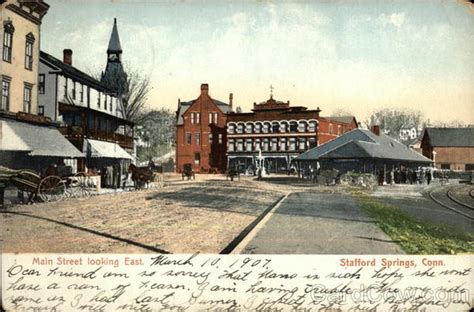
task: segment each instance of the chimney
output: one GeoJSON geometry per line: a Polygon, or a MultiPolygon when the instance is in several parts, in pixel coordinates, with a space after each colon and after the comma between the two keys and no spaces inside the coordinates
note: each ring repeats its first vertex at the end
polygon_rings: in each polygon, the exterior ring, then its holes
{"type": "Polygon", "coordinates": [[[229,106],[231,111],[232,111],[233,105],[233,93],[230,93],[229,96],[229,106]]]}
{"type": "Polygon", "coordinates": [[[73,51],[70,49],[64,49],[63,52],[63,63],[67,64],[72,66],[72,57],[73,51]]]}
{"type": "Polygon", "coordinates": [[[178,111],[181,107],[181,102],[179,97],[178,100],[178,111]]]}
{"type": "Polygon", "coordinates": [[[203,84],[205,83],[201,84],[201,94],[208,94],[209,88],[208,84],[203,84]]]}
{"type": "Polygon", "coordinates": [[[371,131],[376,135],[379,136],[380,134],[380,126],[378,125],[374,125],[371,127],[371,131]]]}

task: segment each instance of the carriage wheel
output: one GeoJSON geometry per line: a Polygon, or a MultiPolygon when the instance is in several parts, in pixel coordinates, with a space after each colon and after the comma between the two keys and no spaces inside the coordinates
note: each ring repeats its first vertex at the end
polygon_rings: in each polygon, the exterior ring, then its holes
{"type": "Polygon", "coordinates": [[[60,177],[56,176],[49,176],[43,179],[42,179],[39,185],[38,192],[39,197],[45,202],[55,202],[60,200],[65,197],[66,185],[60,177]]]}
{"type": "Polygon", "coordinates": [[[78,198],[83,197],[87,197],[91,196],[94,187],[91,185],[89,181],[87,181],[87,175],[83,172],[78,172],[71,178],[71,182],[70,186],[72,193],[73,197],[78,198]]]}

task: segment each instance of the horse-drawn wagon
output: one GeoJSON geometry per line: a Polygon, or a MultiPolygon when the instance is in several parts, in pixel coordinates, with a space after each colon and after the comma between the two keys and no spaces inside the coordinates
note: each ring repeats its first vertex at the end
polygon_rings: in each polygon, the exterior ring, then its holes
{"type": "Polygon", "coordinates": [[[195,178],[195,174],[192,168],[192,164],[188,163],[183,165],[182,178],[183,181],[185,178],[186,177],[189,181],[192,177],[193,181],[195,178]]]}
{"type": "Polygon", "coordinates": [[[36,200],[47,202],[54,202],[69,197],[82,197],[90,195],[94,187],[92,183],[85,173],[69,174],[62,175],[55,169],[53,173],[49,168],[43,176],[32,170],[26,169],[13,170],[5,167],[0,167],[0,184],[2,196],[5,188],[12,186],[17,188],[21,192],[27,193],[28,197],[25,203],[32,203],[36,200]]]}

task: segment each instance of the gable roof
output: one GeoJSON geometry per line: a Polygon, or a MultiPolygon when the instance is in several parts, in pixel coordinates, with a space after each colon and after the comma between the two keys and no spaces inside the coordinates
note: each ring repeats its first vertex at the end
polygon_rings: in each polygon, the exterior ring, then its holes
{"type": "Polygon", "coordinates": [[[430,141],[430,145],[436,147],[474,147],[474,128],[426,128],[423,136],[423,140],[427,134],[430,141]]]}
{"type": "MultiPolygon", "coordinates": [[[[196,100],[190,100],[192,101],[183,102],[179,103],[181,104],[177,113],[177,120],[176,125],[183,125],[184,123],[183,115],[192,105],[196,100]]],[[[228,104],[221,101],[217,100],[211,98],[212,100],[221,111],[225,114],[229,113],[231,110],[229,105],[228,104]]]]}
{"type": "Polygon", "coordinates": [[[40,61],[45,64],[58,70],[59,70],[65,75],[72,78],[72,79],[99,90],[111,93],[114,93],[108,89],[100,82],[89,75],[70,65],[66,64],[60,60],[47,53],[43,51],[40,51],[40,61]]]}
{"type": "MultiPolygon", "coordinates": [[[[354,119],[355,121],[355,117],[353,116],[333,116],[335,117],[329,116],[331,117],[320,117],[330,121],[334,121],[342,123],[351,124],[354,119]]],[[[356,123],[357,125],[357,122],[356,123]]]]}
{"type": "Polygon", "coordinates": [[[296,160],[307,160],[338,159],[357,159],[364,158],[385,159],[425,163],[431,163],[431,160],[412,150],[406,146],[382,133],[380,135],[376,135],[370,131],[365,129],[356,128],[340,136],[333,140],[309,150],[296,158],[296,160]]]}

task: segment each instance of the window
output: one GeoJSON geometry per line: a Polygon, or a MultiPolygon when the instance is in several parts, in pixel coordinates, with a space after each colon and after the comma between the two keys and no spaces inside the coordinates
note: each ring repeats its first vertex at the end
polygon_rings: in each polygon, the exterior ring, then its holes
{"type": "Polygon", "coordinates": [[[23,111],[27,113],[31,113],[31,105],[32,89],[31,85],[25,85],[24,88],[24,100],[23,111]]]}
{"type": "Polygon", "coordinates": [[[280,142],[280,151],[286,151],[286,139],[281,139],[280,142]]]}
{"type": "Polygon", "coordinates": [[[190,133],[186,133],[186,142],[188,145],[192,144],[192,134],[190,133]]]}
{"type": "Polygon", "coordinates": [[[38,107],[38,115],[43,116],[44,116],[44,106],[40,105],[38,107]]]}
{"type": "Polygon", "coordinates": [[[262,132],[264,133],[268,133],[269,131],[269,127],[268,123],[264,123],[263,125],[262,132]]]}
{"type": "Polygon", "coordinates": [[[209,144],[212,145],[213,141],[213,134],[211,133],[209,133],[209,144]]]}
{"type": "Polygon", "coordinates": [[[306,146],[306,140],[304,138],[300,138],[299,143],[299,150],[301,151],[305,150],[306,146]]]}
{"type": "Polygon", "coordinates": [[[260,123],[256,123],[254,128],[254,132],[256,133],[260,133],[261,125],[260,123]]]}
{"type": "Polygon", "coordinates": [[[80,101],[83,102],[84,102],[84,86],[82,83],[80,86],[80,101]]]}
{"type": "Polygon", "coordinates": [[[107,110],[107,97],[108,97],[106,93],[104,96],[104,109],[107,110]]]}
{"type": "Polygon", "coordinates": [[[273,124],[272,122],[272,131],[273,133],[277,133],[280,132],[280,126],[278,122],[274,122],[273,124]]]}
{"type": "Polygon", "coordinates": [[[234,150],[235,145],[234,147],[234,141],[232,140],[230,140],[228,144],[228,150],[229,152],[233,152],[234,150]]]}
{"type": "Polygon", "coordinates": [[[264,139],[263,144],[263,151],[268,151],[269,149],[269,143],[268,139],[264,139]]]}
{"type": "Polygon", "coordinates": [[[247,133],[252,133],[252,124],[248,123],[250,124],[246,124],[245,131],[247,133]]]}
{"type": "Polygon", "coordinates": [[[195,122],[195,113],[193,112],[191,112],[190,116],[191,114],[191,124],[194,124],[195,122]]]}
{"type": "Polygon", "coordinates": [[[35,38],[34,37],[32,33],[31,32],[26,35],[25,50],[25,68],[29,70],[32,70],[33,66],[33,46],[35,38]]]}
{"type": "Polygon", "coordinates": [[[67,77],[66,79],[65,77],[64,92],[64,99],[67,99],[68,81],[67,77]]]}
{"type": "Polygon", "coordinates": [[[109,109],[111,113],[112,111],[113,113],[113,97],[110,97],[109,109]]]}
{"type": "Polygon", "coordinates": [[[298,126],[297,122],[293,121],[291,122],[290,123],[290,132],[297,132],[298,130],[298,126]]]}
{"type": "Polygon", "coordinates": [[[2,81],[2,97],[0,105],[0,111],[3,110],[7,111],[9,110],[10,94],[10,81],[4,78],[2,81]]]}
{"type": "Polygon", "coordinates": [[[3,47],[3,61],[5,61],[11,63],[12,55],[12,41],[14,30],[14,28],[11,22],[7,22],[4,26],[3,47]]]}
{"type": "Polygon", "coordinates": [[[441,164],[441,169],[450,169],[450,164],[441,164]]]}
{"type": "Polygon", "coordinates": [[[237,133],[241,134],[242,132],[243,134],[244,125],[242,124],[238,124],[237,127],[237,133]]]}
{"type": "Polygon", "coordinates": [[[309,148],[313,148],[317,146],[316,138],[309,138],[309,148]]]}
{"type": "Polygon", "coordinates": [[[271,146],[271,150],[273,151],[277,151],[278,146],[278,142],[277,139],[272,139],[271,146]]]}
{"type": "Polygon", "coordinates": [[[194,156],[195,160],[194,162],[196,165],[200,165],[200,153],[195,153],[195,158],[194,156]]]}
{"type": "Polygon", "coordinates": [[[333,134],[333,125],[331,124],[329,124],[329,134],[333,134]]]}
{"type": "Polygon", "coordinates": [[[296,140],[295,138],[291,138],[289,141],[289,151],[295,151],[296,149],[296,140]]]}
{"type": "Polygon", "coordinates": [[[40,94],[44,94],[45,92],[45,74],[39,74],[38,83],[38,93],[40,94]]]}
{"type": "Polygon", "coordinates": [[[255,149],[256,151],[260,151],[261,149],[261,143],[260,139],[255,139],[255,149]]]}
{"type": "Polygon", "coordinates": [[[101,106],[101,96],[100,92],[98,92],[97,103],[98,108],[102,107],[101,106]]]}
{"type": "Polygon", "coordinates": [[[76,83],[74,80],[72,83],[72,99],[75,100],[76,98],[76,83]]]}
{"type": "Polygon", "coordinates": [[[235,125],[233,124],[228,124],[227,131],[229,134],[233,134],[235,131],[235,125]]]}
{"type": "Polygon", "coordinates": [[[316,122],[314,121],[310,121],[308,127],[308,131],[311,132],[316,132],[316,122]]]}
{"type": "Polygon", "coordinates": [[[306,123],[304,122],[300,122],[298,125],[298,132],[305,132],[306,130],[306,123]]]}
{"type": "Polygon", "coordinates": [[[342,129],[340,125],[338,125],[338,134],[339,136],[342,132],[342,129]]]}
{"type": "Polygon", "coordinates": [[[238,152],[242,152],[243,150],[243,142],[242,140],[238,140],[237,143],[237,150],[238,152]]]}
{"type": "Polygon", "coordinates": [[[195,113],[196,115],[196,124],[199,124],[200,122],[200,113],[199,112],[195,113]]]}
{"type": "Polygon", "coordinates": [[[248,140],[246,140],[246,150],[247,152],[251,152],[253,148],[252,140],[250,139],[248,140]]]}
{"type": "Polygon", "coordinates": [[[218,136],[218,143],[221,144],[223,143],[223,136],[224,135],[220,134],[218,136]]]}
{"type": "Polygon", "coordinates": [[[209,112],[209,124],[214,123],[212,124],[217,124],[218,122],[218,113],[216,112],[209,112]]]}
{"type": "Polygon", "coordinates": [[[195,133],[196,140],[196,144],[199,145],[201,144],[201,134],[199,133],[195,133]]]}

